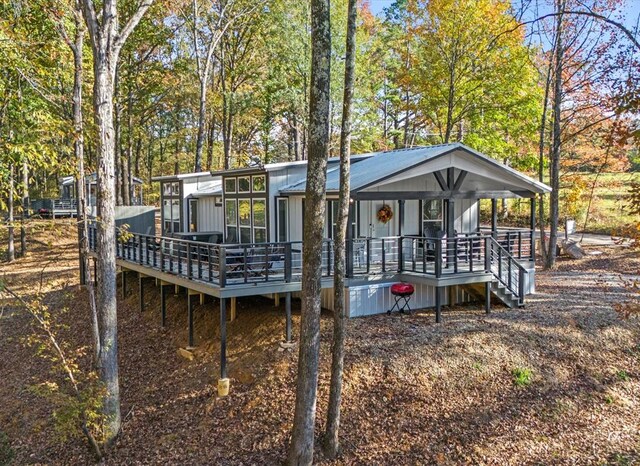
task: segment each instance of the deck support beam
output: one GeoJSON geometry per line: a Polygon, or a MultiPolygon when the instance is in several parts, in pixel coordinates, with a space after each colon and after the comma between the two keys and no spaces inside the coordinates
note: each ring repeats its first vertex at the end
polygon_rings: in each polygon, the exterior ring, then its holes
{"type": "Polygon", "coordinates": [[[287,344],[292,343],[292,333],[291,302],[292,292],[287,292],[285,296],[285,311],[286,315],[285,332],[285,338],[287,344]]]}
{"type": "Polygon", "coordinates": [[[436,319],[436,323],[441,323],[441,309],[442,305],[441,300],[441,287],[436,287],[435,290],[435,303],[436,319]]]}
{"type": "Polygon", "coordinates": [[[280,305],[280,294],[278,293],[274,293],[274,305],[275,307],[279,307],[280,305]]]}
{"type": "Polygon", "coordinates": [[[138,273],[139,285],[139,306],[140,312],[144,312],[144,294],[143,279],[147,277],[142,273],[138,273]]]}
{"type": "Polygon", "coordinates": [[[194,308],[192,297],[199,293],[193,293],[188,291],[187,295],[188,325],[188,349],[194,348],[194,311],[193,306],[194,308]]]}
{"type": "Polygon", "coordinates": [[[491,283],[489,282],[485,282],[484,286],[485,290],[485,313],[488,314],[491,312],[491,283]]]}
{"type": "Polygon", "coordinates": [[[231,322],[235,321],[235,320],[237,316],[237,298],[233,296],[230,300],[231,305],[230,320],[231,322]]]}
{"type": "Polygon", "coordinates": [[[227,378],[226,355],[226,341],[227,337],[226,330],[226,323],[227,318],[226,313],[226,298],[221,298],[220,301],[220,378],[218,381],[218,396],[224,396],[228,395],[229,389],[229,379],[227,378]]]}

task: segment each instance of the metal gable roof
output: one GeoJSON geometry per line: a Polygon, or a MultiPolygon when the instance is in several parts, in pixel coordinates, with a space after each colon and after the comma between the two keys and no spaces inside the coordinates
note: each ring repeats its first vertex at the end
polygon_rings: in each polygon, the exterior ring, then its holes
{"type": "MultiPolygon", "coordinates": [[[[509,167],[494,160],[489,157],[470,148],[461,143],[453,143],[375,153],[370,157],[361,161],[351,167],[351,191],[355,192],[382,181],[392,176],[403,172],[423,163],[456,150],[462,150],[490,164],[495,167],[508,172],[529,184],[535,189],[544,192],[550,192],[549,187],[509,167]]],[[[326,192],[334,192],[339,190],[339,170],[335,169],[327,172],[326,192]]],[[[306,179],[280,190],[281,194],[295,194],[304,193],[306,188],[306,179]]]]}

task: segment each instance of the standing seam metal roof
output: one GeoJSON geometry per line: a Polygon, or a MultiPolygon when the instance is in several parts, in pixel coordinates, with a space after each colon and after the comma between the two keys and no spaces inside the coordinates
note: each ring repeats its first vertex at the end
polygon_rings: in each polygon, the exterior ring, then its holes
{"type": "MultiPolygon", "coordinates": [[[[436,157],[458,150],[463,150],[512,174],[544,191],[550,191],[549,187],[509,167],[494,160],[489,157],[470,148],[461,143],[451,143],[431,146],[411,148],[375,153],[371,157],[361,161],[352,166],[350,179],[352,192],[369,186],[381,180],[397,174],[436,157]]],[[[326,192],[339,191],[339,168],[327,172],[326,192]]],[[[306,190],[306,179],[280,190],[281,193],[300,193],[306,190]]]]}

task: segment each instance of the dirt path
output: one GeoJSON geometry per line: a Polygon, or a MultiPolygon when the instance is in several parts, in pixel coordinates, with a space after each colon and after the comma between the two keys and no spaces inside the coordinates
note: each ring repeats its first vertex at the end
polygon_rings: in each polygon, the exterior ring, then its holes
{"type": "MultiPolygon", "coordinates": [[[[640,462],[640,321],[621,321],[611,306],[629,297],[616,274],[638,275],[640,261],[632,251],[615,248],[577,262],[559,261],[558,271],[538,274],[538,291],[523,310],[496,309],[487,317],[479,305],[445,310],[445,323],[436,326],[431,312],[402,317],[379,316],[350,320],[347,346],[343,433],[344,455],[337,464],[635,464],[640,462]],[[530,383],[517,387],[514,374],[519,374],[530,383]]],[[[177,356],[176,348],[186,343],[186,295],[170,296],[169,319],[166,330],[159,326],[159,297],[151,281],[146,286],[145,313],[138,310],[137,286],[130,286],[129,293],[119,306],[119,330],[123,431],[105,464],[277,464],[284,459],[292,414],[297,353],[278,351],[284,328],[284,311],[265,299],[239,300],[238,319],[229,325],[231,395],[221,400],[214,395],[218,366],[217,329],[217,303],[208,302],[196,309],[196,359],[191,362],[177,356]]],[[[37,397],[28,387],[58,377],[49,373],[47,362],[35,356],[35,348],[23,345],[22,337],[33,331],[28,318],[5,301],[6,310],[0,324],[0,428],[10,440],[16,464],[89,464],[91,459],[80,439],[56,439],[50,401],[37,397]]],[[[56,316],[70,327],[62,335],[75,347],[88,345],[88,309],[76,286],[73,235],[66,226],[58,232],[39,232],[32,255],[0,270],[6,280],[26,294],[38,290],[41,268],[51,256],[49,242],[65,251],[45,269],[43,284],[45,299],[55,307],[56,316]]],[[[323,317],[318,436],[322,428],[327,396],[331,316],[323,317]]],[[[294,329],[299,314],[294,300],[294,329]]]]}

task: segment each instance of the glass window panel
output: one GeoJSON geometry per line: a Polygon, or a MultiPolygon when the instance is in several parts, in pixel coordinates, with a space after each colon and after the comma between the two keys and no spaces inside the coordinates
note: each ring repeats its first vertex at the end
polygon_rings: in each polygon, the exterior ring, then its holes
{"type": "Polygon", "coordinates": [[[227,238],[226,242],[229,243],[236,243],[238,242],[237,231],[237,227],[233,226],[231,227],[227,227],[227,238]]]}
{"type": "Polygon", "coordinates": [[[253,192],[265,192],[266,190],[266,180],[265,175],[257,175],[252,177],[253,185],[253,192]]]}
{"type": "Polygon", "coordinates": [[[241,227],[240,230],[240,242],[243,243],[251,243],[251,228],[249,227],[241,227]]]}
{"type": "Polygon", "coordinates": [[[172,188],[171,183],[164,183],[162,184],[163,190],[163,195],[168,196],[166,195],[170,196],[172,193],[172,188]]]}
{"type": "Polygon", "coordinates": [[[226,221],[227,225],[237,225],[237,215],[236,200],[231,199],[227,199],[225,202],[225,207],[226,221]]]}
{"type": "Polygon", "coordinates": [[[266,227],[266,200],[262,199],[253,199],[253,227],[266,227]]]}
{"type": "Polygon", "coordinates": [[[249,199],[239,199],[238,202],[238,214],[239,224],[242,226],[251,226],[251,204],[249,199]]]}
{"type": "Polygon", "coordinates": [[[266,242],[266,229],[264,228],[255,228],[254,231],[254,242],[257,243],[262,243],[266,242]]]}
{"type": "Polygon", "coordinates": [[[241,193],[246,193],[250,192],[250,187],[251,189],[250,182],[250,178],[251,177],[248,176],[244,177],[238,177],[238,192],[241,193]]]}
{"type": "Polygon", "coordinates": [[[423,202],[423,220],[427,221],[428,220],[442,220],[442,200],[427,200],[423,202]]]}
{"type": "Polygon", "coordinates": [[[236,191],[236,179],[234,178],[226,178],[225,181],[224,188],[224,192],[227,193],[235,193],[236,191]]]}

